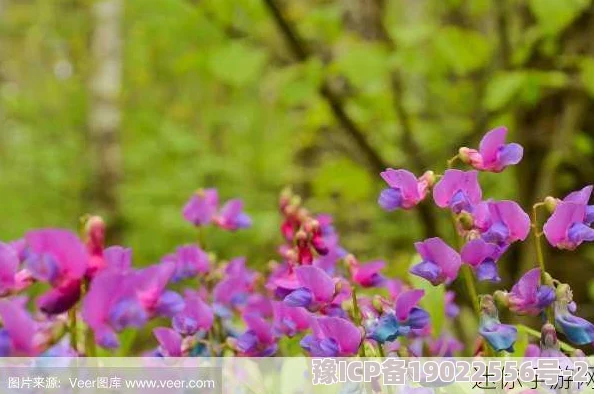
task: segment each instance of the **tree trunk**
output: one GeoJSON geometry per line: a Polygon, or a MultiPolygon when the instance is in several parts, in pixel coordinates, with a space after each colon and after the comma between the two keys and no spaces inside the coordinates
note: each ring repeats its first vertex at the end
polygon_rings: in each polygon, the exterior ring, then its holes
{"type": "Polygon", "coordinates": [[[122,0],[103,0],[93,4],[91,9],[94,25],[91,42],[91,52],[93,68],[90,75],[90,104],[88,124],[91,167],[91,180],[90,184],[92,209],[99,214],[104,215],[110,229],[108,233],[112,239],[118,239],[121,235],[122,218],[118,194],[118,187],[121,179],[122,163],[120,140],[121,117],[120,102],[122,66],[122,41],[121,34],[122,0]]]}

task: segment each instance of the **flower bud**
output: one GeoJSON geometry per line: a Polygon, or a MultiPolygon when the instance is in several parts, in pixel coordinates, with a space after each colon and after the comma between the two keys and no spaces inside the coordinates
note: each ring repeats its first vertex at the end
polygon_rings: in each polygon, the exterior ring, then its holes
{"type": "Polygon", "coordinates": [[[471,162],[470,156],[469,154],[470,148],[465,147],[461,147],[460,149],[459,147],[458,156],[459,158],[463,163],[468,164],[471,162]]]}
{"type": "Polygon", "coordinates": [[[544,202],[545,206],[550,213],[553,213],[555,210],[558,203],[559,203],[559,199],[555,198],[551,196],[547,196],[544,200],[544,202]]]}
{"type": "Polygon", "coordinates": [[[428,170],[421,176],[421,180],[424,180],[427,184],[427,186],[431,187],[435,184],[436,180],[436,176],[434,172],[430,170],[428,170]]]}
{"type": "Polygon", "coordinates": [[[571,303],[573,300],[573,295],[570,286],[567,284],[559,284],[556,289],[556,297],[557,301],[566,303],[567,304],[571,303]]]}
{"type": "Polygon", "coordinates": [[[462,213],[458,215],[458,218],[459,222],[464,230],[470,230],[474,227],[474,222],[473,218],[471,214],[465,211],[462,211],[462,213]]]}
{"type": "Polygon", "coordinates": [[[542,282],[543,284],[551,287],[554,288],[554,280],[550,274],[546,272],[545,271],[542,275],[542,282]]]}
{"type": "Polygon", "coordinates": [[[493,295],[495,302],[500,305],[505,307],[509,307],[509,300],[508,293],[504,291],[500,290],[496,290],[493,295]]]}

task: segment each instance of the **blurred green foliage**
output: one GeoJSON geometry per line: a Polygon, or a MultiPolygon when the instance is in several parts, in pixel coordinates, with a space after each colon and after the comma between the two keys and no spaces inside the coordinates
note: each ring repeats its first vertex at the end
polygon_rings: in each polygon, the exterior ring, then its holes
{"type": "MultiPolygon", "coordinates": [[[[414,168],[419,158],[438,173],[462,143],[473,147],[488,128],[505,123],[510,129],[510,137],[526,145],[526,158],[520,168],[482,176],[486,196],[519,199],[524,207],[547,194],[560,194],[593,180],[594,96],[594,12],[591,0],[409,0],[389,1],[287,0],[275,2],[312,56],[299,60],[273,18],[266,0],[126,0],[122,37],[124,45],[122,94],[118,102],[123,116],[120,133],[123,178],[118,186],[124,227],[122,244],[134,247],[137,264],[153,262],[179,244],[194,241],[197,233],[181,219],[181,206],[196,188],[217,186],[223,199],[242,196],[255,224],[251,230],[231,235],[214,229],[207,234],[209,246],[225,259],[243,253],[256,265],[275,257],[275,245],[279,240],[276,201],[281,188],[290,184],[306,198],[309,209],[334,215],[345,246],[365,258],[383,257],[406,267],[413,251],[411,243],[425,235],[415,212],[384,213],[375,203],[382,184],[377,169],[337,119],[319,86],[327,82],[347,114],[376,153],[388,166],[414,168]],[[412,151],[405,138],[411,137],[419,152],[412,151]],[[395,75],[402,81],[399,90],[391,83],[395,75]]],[[[88,161],[89,74],[94,66],[88,45],[93,26],[90,0],[0,0],[0,204],[3,214],[0,223],[0,239],[19,238],[27,228],[46,226],[76,227],[78,216],[95,208],[89,204],[90,182],[94,175],[88,161]]],[[[436,216],[436,229],[449,230],[448,215],[436,216]]]]}

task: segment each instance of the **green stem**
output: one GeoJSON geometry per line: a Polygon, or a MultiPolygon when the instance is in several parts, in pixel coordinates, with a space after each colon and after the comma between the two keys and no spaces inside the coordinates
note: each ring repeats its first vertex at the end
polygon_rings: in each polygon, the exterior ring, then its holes
{"type": "Polygon", "coordinates": [[[77,323],[76,306],[74,306],[68,311],[69,319],[70,340],[70,344],[72,348],[75,352],[78,352],[78,342],[77,327],[77,323]]]}
{"type": "MultiPolygon", "coordinates": [[[[537,261],[541,272],[540,279],[540,284],[542,285],[544,281],[544,277],[546,272],[546,268],[545,263],[543,250],[541,241],[542,233],[539,229],[538,220],[538,208],[546,205],[544,202],[540,202],[533,205],[532,210],[532,221],[531,226],[534,238],[536,255],[537,261]]],[[[546,314],[548,322],[554,322],[554,312],[551,306],[546,309],[546,314]]]]}
{"type": "MultiPolygon", "coordinates": [[[[517,327],[526,333],[536,338],[540,339],[541,337],[541,333],[529,327],[522,324],[518,324],[517,327]]],[[[578,349],[560,340],[558,340],[561,349],[562,349],[567,352],[572,353],[578,350],[578,349]]]]}
{"type": "Polygon", "coordinates": [[[475,280],[472,272],[470,266],[466,265],[462,265],[462,271],[463,277],[468,293],[471,302],[476,315],[480,320],[480,307],[478,297],[478,293],[476,289],[475,280]]]}
{"type": "MultiPolygon", "coordinates": [[[[362,318],[357,298],[356,288],[353,288],[352,291],[353,312],[353,316],[355,323],[358,327],[361,327],[362,318]]],[[[364,338],[363,338],[361,342],[359,350],[360,356],[365,357],[366,357],[364,338]]]]}
{"type": "MultiPolygon", "coordinates": [[[[87,357],[96,357],[97,352],[96,347],[94,333],[91,327],[87,326],[85,332],[85,353],[87,357]]],[[[82,295],[83,297],[87,294],[88,290],[89,284],[88,280],[84,280],[82,286],[82,295]]]]}
{"type": "Polygon", "coordinates": [[[453,168],[454,165],[459,159],[460,158],[459,155],[456,155],[448,160],[447,161],[447,168],[449,169],[453,168]]]}

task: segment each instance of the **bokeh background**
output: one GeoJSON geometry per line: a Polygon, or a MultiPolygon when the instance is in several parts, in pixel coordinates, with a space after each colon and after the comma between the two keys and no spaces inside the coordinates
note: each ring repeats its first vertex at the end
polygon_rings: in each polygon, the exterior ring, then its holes
{"type": "MultiPolygon", "coordinates": [[[[345,247],[363,259],[386,258],[393,273],[403,272],[409,265],[414,241],[433,235],[450,236],[449,216],[426,204],[417,212],[383,213],[375,202],[383,184],[378,173],[386,167],[405,167],[420,175],[426,168],[440,172],[461,145],[475,146],[484,132],[497,125],[507,125],[512,139],[526,146],[523,163],[500,174],[481,174],[485,196],[518,200],[525,209],[546,195],[561,196],[594,180],[594,4],[585,0],[0,0],[0,240],[19,238],[28,228],[47,226],[77,227],[79,216],[90,211],[104,215],[110,226],[110,241],[134,247],[136,265],[153,263],[180,244],[193,241],[197,233],[180,217],[182,204],[199,187],[218,187],[222,199],[241,196],[254,220],[254,228],[234,234],[213,230],[206,235],[210,246],[223,258],[244,254],[253,267],[263,266],[275,256],[279,237],[278,194],[288,184],[301,194],[311,211],[332,213],[345,247]]],[[[585,245],[576,253],[555,253],[546,247],[547,264],[554,275],[573,285],[583,316],[594,316],[590,301],[594,248],[585,245]]],[[[533,244],[513,248],[500,264],[507,287],[534,262],[533,244]]]]}

